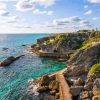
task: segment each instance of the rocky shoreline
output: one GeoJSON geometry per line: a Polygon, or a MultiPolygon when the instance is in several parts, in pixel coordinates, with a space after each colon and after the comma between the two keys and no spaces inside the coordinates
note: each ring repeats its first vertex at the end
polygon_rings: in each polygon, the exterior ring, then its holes
{"type": "Polygon", "coordinates": [[[38,83],[38,88],[36,90],[39,94],[38,98],[35,100],[68,100],[66,96],[66,93],[63,93],[67,90],[66,89],[70,88],[70,90],[67,94],[72,95],[71,100],[100,100],[100,31],[93,31],[88,30],[86,31],[82,30],[75,33],[65,34],[59,34],[52,36],[45,37],[37,40],[37,44],[33,44],[30,51],[37,54],[38,56],[47,57],[51,57],[59,59],[59,61],[67,61],[67,69],[66,67],[64,71],[59,71],[52,74],[50,78],[50,75],[45,75],[33,81],[34,84],[34,81],[37,85],[38,83]],[[64,79],[60,79],[63,81],[61,83],[57,78],[58,75],[60,75],[64,76],[64,79]],[[64,89],[63,90],[64,86],[63,85],[65,80],[66,80],[66,84],[68,84],[68,87],[64,89]],[[93,67],[96,66],[97,68],[93,67]],[[94,71],[94,72],[91,71],[95,70],[94,71]],[[91,74],[88,73],[92,72],[91,73],[91,74]]]}

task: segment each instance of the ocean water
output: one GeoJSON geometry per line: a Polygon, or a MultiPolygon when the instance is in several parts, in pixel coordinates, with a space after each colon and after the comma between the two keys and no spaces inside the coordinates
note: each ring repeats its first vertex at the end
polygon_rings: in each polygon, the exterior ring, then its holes
{"type": "MultiPolygon", "coordinates": [[[[16,56],[25,54],[24,55],[26,56],[24,56],[18,60],[13,63],[9,66],[5,68],[0,67],[0,100],[22,100],[19,98],[26,96],[25,93],[28,87],[27,86],[28,80],[30,80],[38,77],[42,75],[54,72],[61,69],[65,67],[65,62],[59,62],[55,59],[49,58],[41,58],[34,54],[30,54],[27,50],[30,46],[32,44],[36,43],[36,40],[39,38],[46,36],[46,34],[13,34],[15,35],[9,34],[10,35],[5,34],[4,35],[0,35],[0,61],[1,61],[5,59],[10,56],[16,56]],[[4,47],[8,48],[7,50],[3,50],[4,47]],[[27,44],[27,46],[22,46],[22,44],[27,44]]],[[[26,100],[25,97],[24,100],[26,100]]]]}

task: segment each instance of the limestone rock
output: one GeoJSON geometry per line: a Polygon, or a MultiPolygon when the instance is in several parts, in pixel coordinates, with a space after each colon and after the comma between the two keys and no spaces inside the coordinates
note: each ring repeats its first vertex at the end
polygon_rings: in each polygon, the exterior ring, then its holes
{"type": "Polygon", "coordinates": [[[56,92],[57,91],[53,90],[49,92],[51,93],[50,94],[54,96],[56,93],[56,92]]]}
{"type": "Polygon", "coordinates": [[[80,86],[84,84],[84,81],[80,78],[78,78],[78,80],[76,80],[72,83],[76,86],[80,86]]]}
{"type": "Polygon", "coordinates": [[[93,96],[92,100],[100,100],[100,95],[96,96],[93,96]]]}
{"type": "Polygon", "coordinates": [[[50,79],[48,75],[45,75],[41,77],[39,83],[40,87],[41,86],[49,85],[50,79]]]}
{"type": "Polygon", "coordinates": [[[90,82],[84,85],[84,90],[87,90],[88,91],[92,90],[93,86],[93,82],[90,82]]]}
{"type": "Polygon", "coordinates": [[[55,80],[51,81],[49,85],[49,89],[54,90],[59,90],[59,82],[55,80]]]}
{"type": "Polygon", "coordinates": [[[92,92],[90,91],[84,91],[80,93],[80,100],[85,100],[90,99],[91,100],[92,96],[92,92]]]}
{"type": "Polygon", "coordinates": [[[100,87],[100,78],[96,78],[95,82],[94,80],[94,85],[96,85],[99,89],[100,87]]]}
{"type": "Polygon", "coordinates": [[[72,67],[70,73],[75,76],[76,74],[76,76],[81,74],[86,73],[88,72],[90,68],[93,63],[94,62],[98,62],[100,59],[100,57],[98,56],[100,52],[100,42],[96,42],[98,43],[95,43],[92,45],[84,49],[81,49],[78,51],[77,52],[68,62],[68,66],[70,67],[71,66],[72,67]]]}
{"type": "Polygon", "coordinates": [[[37,92],[41,93],[44,92],[45,92],[49,90],[49,87],[47,86],[41,86],[37,88],[37,92]]]}
{"type": "Polygon", "coordinates": [[[5,51],[9,49],[10,48],[4,47],[3,46],[2,50],[5,51]]]}
{"type": "Polygon", "coordinates": [[[94,86],[93,87],[93,92],[94,96],[97,95],[99,95],[100,93],[100,87],[99,89],[96,85],[94,86]]]}
{"type": "Polygon", "coordinates": [[[55,98],[58,99],[59,99],[60,95],[59,93],[56,93],[55,98]]]}
{"type": "Polygon", "coordinates": [[[0,67],[1,66],[5,67],[8,66],[16,60],[22,57],[23,56],[25,55],[20,55],[22,56],[15,57],[11,56],[6,59],[0,63],[0,67]]]}
{"type": "Polygon", "coordinates": [[[81,92],[83,88],[83,86],[71,86],[70,89],[72,96],[78,96],[81,92]]]}
{"type": "Polygon", "coordinates": [[[100,93],[100,78],[98,78],[94,81],[93,92],[94,96],[97,95],[99,95],[100,93]]]}

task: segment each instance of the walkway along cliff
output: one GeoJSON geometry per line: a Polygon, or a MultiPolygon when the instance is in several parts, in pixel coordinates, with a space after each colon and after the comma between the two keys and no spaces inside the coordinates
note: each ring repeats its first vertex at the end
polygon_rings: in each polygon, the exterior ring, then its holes
{"type": "Polygon", "coordinates": [[[52,36],[45,37],[37,40],[37,44],[32,45],[30,51],[37,54],[38,56],[47,57],[51,57],[59,59],[63,59],[62,61],[66,59],[67,64],[67,68],[63,69],[60,71],[53,73],[50,75],[45,75],[33,81],[38,84],[39,84],[39,86],[36,91],[40,93],[38,99],[36,100],[100,100],[100,31],[88,30],[82,30],[80,31],[79,31],[71,33],[62,33],[56,34],[52,36]]]}

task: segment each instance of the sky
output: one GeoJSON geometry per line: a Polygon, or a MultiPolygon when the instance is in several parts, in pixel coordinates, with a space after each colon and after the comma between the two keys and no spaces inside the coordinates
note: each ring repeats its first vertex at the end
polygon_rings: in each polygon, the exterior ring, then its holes
{"type": "Polygon", "coordinates": [[[47,33],[70,32],[79,30],[84,29],[100,29],[100,0],[0,0],[0,31],[1,35],[3,33],[47,33]]]}

